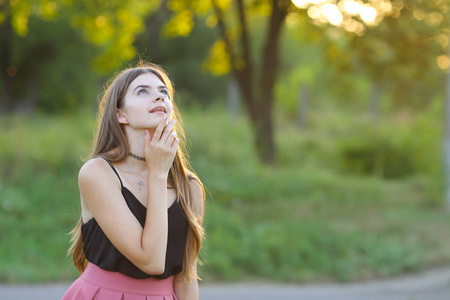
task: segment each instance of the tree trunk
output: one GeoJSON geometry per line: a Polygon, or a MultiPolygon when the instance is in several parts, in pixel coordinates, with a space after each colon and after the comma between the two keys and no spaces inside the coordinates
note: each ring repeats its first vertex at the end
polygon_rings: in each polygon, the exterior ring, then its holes
{"type": "Polygon", "coordinates": [[[263,50],[263,60],[261,61],[260,86],[258,95],[259,99],[255,102],[258,107],[259,113],[254,120],[255,142],[260,159],[267,164],[275,164],[276,156],[273,132],[272,112],[273,102],[273,90],[278,70],[279,44],[281,28],[287,13],[287,7],[285,1],[272,0],[272,13],[270,18],[266,43],[263,50]]]}
{"type": "Polygon", "coordinates": [[[227,103],[228,109],[229,119],[233,122],[234,122],[238,119],[239,111],[239,88],[234,77],[230,77],[228,81],[227,103]]]}
{"type": "Polygon", "coordinates": [[[27,82],[25,99],[18,104],[15,108],[16,111],[18,111],[26,113],[32,113],[36,110],[38,99],[38,90],[37,77],[35,72],[29,71],[28,70],[27,78],[27,82]]]}
{"type": "Polygon", "coordinates": [[[13,93],[13,79],[7,74],[6,70],[1,69],[0,79],[2,83],[2,92],[0,95],[0,114],[4,114],[10,112],[12,109],[12,103],[14,102],[13,93]]]}
{"type": "Polygon", "coordinates": [[[7,18],[0,27],[0,78],[2,87],[1,88],[2,93],[0,95],[0,114],[8,112],[12,109],[12,104],[14,100],[13,89],[13,79],[8,73],[8,69],[11,64],[11,38],[13,34],[13,31],[10,18],[7,18]]]}
{"type": "Polygon", "coordinates": [[[369,115],[374,121],[378,121],[379,119],[380,110],[381,102],[381,89],[378,83],[373,83],[370,93],[369,115]]]}
{"type": "MultiPolygon", "coordinates": [[[[444,162],[445,182],[446,194],[445,192],[446,198],[446,208],[447,212],[450,212],[450,67],[447,71],[446,95],[445,112],[445,126],[444,133],[445,131],[444,142],[444,162]]],[[[450,57],[450,44],[449,46],[449,59],[450,57]]]]}
{"type": "Polygon", "coordinates": [[[265,46],[263,50],[263,57],[261,63],[259,82],[255,78],[255,74],[250,56],[250,46],[244,6],[243,0],[237,0],[238,21],[240,28],[240,48],[242,52],[236,54],[229,38],[221,9],[217,5],[216,0],[212,0],[212,4],[218,20],[218,26],[230,57],[234,75],[239,86],[244,103],[251,120],[254,134],[254,142],[257,154],[261,162],[268,164],[275,164],[275,148],[273,134],[272,109],[273,103],[273,90],[278,68],[278,60],[279,52],[278,47],[281,28],[287,13],[287,9],[291,2],[286,0],[272,0],[272,9],[265,46]]]}
{"type": "Polygon", "coordinates": [[[275,149],[273,128],[272,115],[272,104],[270,101],[267,106],[252,107],[251,118],[254,137],[254,141],[255,149],[261,161],[266,164],[273,165],[275,164],[275,149]]]}
{"type": "Polygon", "coordinates": [[[299,86],[301,87],[300,88],[297,111],[297,123],[300,128],[305,128],[307,127],[308,119],[309,97],[310,98],[309,88],[307,84],[303,84],[299,86]]]}

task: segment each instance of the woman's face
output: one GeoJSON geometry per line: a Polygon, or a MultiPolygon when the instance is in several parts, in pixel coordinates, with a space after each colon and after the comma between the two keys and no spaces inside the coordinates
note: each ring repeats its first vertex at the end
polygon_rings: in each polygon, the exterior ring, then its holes
{"type": "Polygon", "coordinates": [[[126,93],[123,107],[119,109],[117,114],[119,123],[128,125],[133,128],[138,129],[155,129],[164,116],[167,115],[169,121],[172,117],[173,107],[169,95],[168,89],[158,77],[152,73],[146,73],[137,77],[129,86],[126,93]],[[166,112],[153,110],[158,107],[162,107],[166,112]]]}

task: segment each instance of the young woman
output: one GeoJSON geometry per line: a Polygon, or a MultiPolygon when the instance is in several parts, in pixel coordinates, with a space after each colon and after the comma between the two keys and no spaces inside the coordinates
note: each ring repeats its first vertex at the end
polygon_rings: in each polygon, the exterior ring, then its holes
{"type": "Polygon", "coordinates": [[[126,299],[199,299],[197,268],[197,260],[204,234],[202,224],[205,195],[203,185],[191,169],[184,152],[184,135],[180,116],[175,104],[172,100],[173,92],[172,84],[165,72],[158,65],[147,64],[124,70],[109,84],[100,103],[98,131],[91,159],[82,166],[78,177],[81,200],[81,217],[73,232],[72,245],[69,251],[76,267],[81,275],[69,288],[62,299],[69,300],[98,299],[103,300],[126,299]]]}

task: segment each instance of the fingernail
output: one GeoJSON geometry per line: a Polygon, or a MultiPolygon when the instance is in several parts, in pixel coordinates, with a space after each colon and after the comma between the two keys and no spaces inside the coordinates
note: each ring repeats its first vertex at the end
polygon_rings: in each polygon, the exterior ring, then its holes
{"type": "Polygon", "coordinates": [[[165,115],[163,119],[165,119],[163,120],[167,119],[167,115],[165,115]]]}

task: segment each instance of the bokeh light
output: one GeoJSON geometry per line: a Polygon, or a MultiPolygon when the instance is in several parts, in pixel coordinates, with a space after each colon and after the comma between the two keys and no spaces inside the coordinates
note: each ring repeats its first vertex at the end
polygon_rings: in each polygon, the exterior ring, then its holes
{"type": "Polygon", "coordinates": [[[305,8],[311,3],[307,0],[292,0],[292,2],[296,7],[301,8],[305,8]]]}
{"type": "Polygon", "coordinates": [[[360,11],[360,8],[361,4],[355,1],[342,1],[343,5],[343,9],[347,12],[352,15],[358,15],[360,11]]]}
{"type": "Polygon", "coordinates": [[[312,6],[308,9],[307,13],[310,18],[315,19],[319,18],[320,15],[321,17],[321,11],[318,7],[314,6],[312,6]]]}
{"type": "Polygon", "coordinates": [[[444,70],[448,70],[450,66],[450,60],[448,56],[442,55],[437,57],[437,63],[440,69],[444,70]]]}
{"type": "Polygon", "coordinates": [[[342,13],[341,13],[336,5],[328,3],[327,3],[321,6],[321,13],[328,18],[329,22],[334,25],[336,26],[341,24],[343,19],[342,13]]]}
{"type": "Polygon", "coordinates": [[[374,22],[375,19],[377,15],[377,11],[372,7],[367,5],[360,7],[360,11],[359,13],[363,21],[369,24],[373,22],[374,22]]]}
{"type": "MultiPolygon", "coordinates": [[[[368,25],[376,25],[382,20],[384,15],[389,14],[392,10],[392,4],[386,0],[373,0],[369,3],[365,3],[359,0],[343,0],[339,1],[327,0],[292,0],[292,3],[297,7],[301,9],[307,9],[308,16],[313,19],[313,23],[318,25],[328,23],[339,27],[343,26],[345,30],[356,33],[360,35],[364,32],[364,26],[360,21],[361,21],[368,25]],[[359,19],[354,22],[348,19],[359,19]]],[[[435,22],[439,18],[435,17],[431,22],[435,22]]]]}

